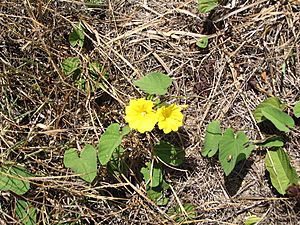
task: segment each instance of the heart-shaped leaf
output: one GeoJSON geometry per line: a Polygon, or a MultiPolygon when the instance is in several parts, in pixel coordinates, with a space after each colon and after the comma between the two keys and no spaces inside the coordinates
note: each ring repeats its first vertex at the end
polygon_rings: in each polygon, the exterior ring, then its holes
{"type": "Polygon", "coordinates": [[[121,144],[123,136],[124,136],[130,132],[130,128],[128,126],[124,127],[122,131],[120,133],[120,125],[116,123],[112,123],[106,130],[102,135],[99,142],[98,149],[98,158],[101,164],[105,165],[109,162],[112,157],[112,155],[116,148],[121,144]]]}
{"type": "Polygon", "coordinates": [[[171,144],[167,142],[161,141],[161,142],[155,145],[154,148],[155,152],[154,153],[164,162],[173,166],[178,166],[182,164],[184,162],[185,154],[184,150],[171,144]]]}
{"type": "Polygon", "coordinates": [[[213,121],[207,126],[206,133],[204,143],[204,147],[202,153],[203,156],[211,157],[215,155],[217,152],[219,148],[219,141],[221,140],[222,136],[222,132],[220,126],[220,122],[218,121],[213,121]]]}
{"type": "Polygon", "coordinates": [[[26,178],[31,176],[32,175],[23,169],[18,167],[10,167],[4,165],[0,167],[0,191],[3,190],[9,190],[19,195],[22,195],[26,193],[30,188],[30,184],[28,180],[26,178]]]}
{"type": "Polygon", "coordinates": [[[293,108],[294,115],[298,118],[300,117],[300,101],[297,101],[295,104],[295,106],[293,108]]]}
{"type": "Polygon", "coordinates": [[[261,111],[264,117],[272,122],[278,130],[286,132],[288,132],[290,131],[289,127],[293,128],[295,126],[294,121],[289,115],[284,112],[283,112],[276,108],[272,107],[265,107],[261,109],[261,111]]]}
{"type": "Polygon", "coordinates": [[[222,137],[219,144],[219,159],[226,176],[227,176],[231,173],[235,166],[240,160],[247,159],[251,153],[254,148],[254,145],[250,144],[249,145],[249,140],[247,136],[242,132],[237,132],[236,136],[231,128],[227,128],[222,137]]]}
{"type": "Polygon", "coordinates": [[[90,145],[85,145],[85,146],[79,157],[76,149],[72,148],[67,150],[64,155],[64,164],[66,167],[71,169],[83,179],[88,182],[91,183],[95,178],[97,174],[97,158],[96,151],[94,147],[90,145]]]}
{"type": "Polygon", "coordinates": [[[274,151],[267,151],[265,162],[266,168],[270,174],[271,182],[272,184],[280,194],[284,195],[286,192],[286,190],[290,184],[298,184],[299,179],[295,169],[291,166],[287,153],[281,148],[278,149],[274,151]]]}
{"type": "Polygon", "coordinates": [[[35,208],[27,202],[23,200],[18,200],[16,204],[16,214],[22,223],[22,224],[27,225],[33,225],[37,224],[36,220],[37,216],[36,208],[35,208]]]}
{"type": "Polygon", "coordinates": [[[264,101],[257,106],[253,113],[255,119],[257,123],[259,123],[265,120],[267,119],[263,116],[263,115],[261,110],[266,107],[273,107],[279,109],[281,112],[285,107],[285,105],[281,103],[279,99],[276,97],[271,97],[264,100],[264,101]]]}
{"type": "Polygon", "coordinates": [[[166,94],[167,90],[170,86],[172,83],[172,79],[168,76],[165,74],[158,72],[154,72],[145,76],[140,79],[135,81],[134,84],[146,93],[151,94],[163,95],[166,94]]]}

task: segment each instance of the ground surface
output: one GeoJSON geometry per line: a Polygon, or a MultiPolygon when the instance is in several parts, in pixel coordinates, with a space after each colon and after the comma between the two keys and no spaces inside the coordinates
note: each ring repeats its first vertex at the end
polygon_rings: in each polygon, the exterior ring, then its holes
{"type": "MultiPolygon", "coordinates": [[[[300,219],[299,204],[294,200],[278,195],[268,180],[263,163],[264,154],[259,151],[255,152],[247,162],[239,165],[229,177],[225,177],[217,159],[202,158],[201,153],[206,126],[212,119],[220,119],[222,126],[244,131],[254,140],[261,138],[251,112],[267,96],[277,96],[284,102],[291,104],[300,98],[300,5],[299,1],[244,0],[222,1],[220,6],[208,14],[198,13],[196,0],[124,0],[104,1],[100,8],[88,9],[82,1],[62,0],[15,1],[1,0],[0,8],[0,164],[11,163],[22,166],[37,176],[28,192],[21,197],[6,190],[0,192],[0,224],[16,224],[15,206],[17,199],[25,199],[39,209],[38,216],[39,224],[159,224],[176,224],[166,214],[167,210],[179,202],[195,204],[198,215],[192,222],[196,224],[242,224],[245,217],[251,214],[264,218],[260,224],[299,224],[300,219]],[[124,124],[124,108],[130,99],[144,96],[132,85],[133,81],[152,71],[161,71],[171,76],[174,82],[166,97],[166,101],[190,105],[185,111],[185,123],[179,133],[165,135],[157,130],[148,135],[133,133],[127,138],[125,145],[128,152],[128,164],[134,173],[150,158],[150,143],[160,139],[166,139],[183,147],[186,153],[186,162],[178,169],[168,169],[166,176],[173,189],[166,194],[171,198],[167,205],[159,208],[145,198],[144,185],[138,173],[128,175],[127,184],[124,179],[118,181],[108,175],[105,168],[99,168],[97,179],[91,186],[73,175],[63,164],[63,154],[68,147],[81,147],[86,143],[95,144],[108,125],[113,122],[124,124]],[[80,57],[85,72],[89,61],[97,61],[103,65],[109,75],[109,89],[104,90],[79,89],[72,79],[64,74],[60,65],[66,57],[80,57]],[[86,28],[86,43],[83,48],[71,47],[68,38],[73,23],[81,20],[86,28]],[[202,35],[209,35],[209,46],[204,49],[197,48],[196,42],[202,35]]],[[[290,140],[286,147],[292,163],[300,174],[300,133],[296,130],[289,134],[290,140]]],[[[91,79],[86,72],[86,80],[91,79]]]]}

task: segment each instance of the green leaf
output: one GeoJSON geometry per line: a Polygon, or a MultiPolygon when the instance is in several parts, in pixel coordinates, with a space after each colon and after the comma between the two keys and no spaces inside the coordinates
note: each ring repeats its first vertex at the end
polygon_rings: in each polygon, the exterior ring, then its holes
{"type": "Polygon", "coordinates": [[[70,57],[66,59],[62,62],[62,67],[65,74],[68,75],[76,73],[76,74],[80,73],[81,66],[81,62],[79,58],[75,57],[70,57]]]}
{"type": "Polygon", "coordinates": [[[147,191],[146,189],[147,195],[147,196],[159,206],[163,206],[167,204],[169,200],[170,199],[166,197],[165,192],[168,188],[169,190],[169,184],[166,183],[165,180],[162,180],[162,182],[159,186],[155,187],[153,187],[147,186],[147,191]]]}
{"type": "Polygon", "coordinates": [[[97,174],[97,158],[96,151],[94,147],[90,145],[85,145],[85,146],[79,157],[77,153],[77,150],[73,148],[67,150],[64,155],[64,164],[66,167],[71,169],[83,179],[88,182],[91,183],[95,178],[97,174]]]}
{"type": "Polygon", "coordinates": [[[285,107],[285,104],[282,104],[278,98],[276,97],[271,97],[264,100],[264,101],[257,106],[253,113],[255,119],[257,123],[259,123],[267,119],[262,115],[262,109],[266,107],[270,107],[270,106],[278,109],[282,111],[285,107]]]}
{"type": "Polygon", "coordinates": [[[131,130],[129,126],[125,126],[124,128],[123,126],[121,133],[122,137],[128,134],[128,132],[129,134],[131,130]]]}
{"type": "Polygon", "coordinates": [[[295,104],[295,106],[293,108],[294,115],[298,118],[300,117],[300,101],[297,101],[295,104]]]}
{"type": "Polygon", "coordinates": [[[250,215],[252,216],[249,216],[245,219],[244,224],[247,225],[254,225],[261,221],[263,219],[254,215],[250,215]]]}
{"type": "Polygon", "coordinates": [[[247,136],[242,132],[237,132],[236,136],[231,128],[227,128],[222,137],[219,144],[219,159],[226,176],[228,176],[232,171],[237,163],[242,160],[248,158],[254,148],[254,145],[249,144],[249,140],[247,136]]]}
{"type": "Polygon", "coordinates": [[[286,192],[286,190],[290,184],[298,184],[299,179],[295,169],[291,166],[288,156],[285,151],[281,148],[278,149],[274,151],[267,151],[267,154],[265,160],[266,168],[270,174],[271,182],[272,184],[280,194],[284,195],[286,192]]]}
{"type": "Polygon", "coordinates": [[[177,223],[181,223],[186,221],[189,220],[193,220],[198,216],[195,205],[189,204],[184,204],[183,207],[186,213],[187,213],[187,217],[186,215],[182,210],[180,206],[173,207],[168,210],[167,214],[171,216],[171,218],[177,222],[177,223]]]}
{"type": "Polygon", "coordinates": [[[154,148],[154,153],[164,162],[173,166],[178,166],[182,164],[184,162],[185,154],[184,150],[183,150],[178,147],[176,147],[168,142],[162,141],[161,142],[155,145],[154,148]]]}
{"type": "Polygon", "coordinates": [[[122,157],[125,151],[125,149],[120,146],[116,148],[112,155],[111,159],[107,164],[107,169],[109,173],[110,174],[115,177],[118,177],[122,174],[120,173],[124,173],[126,168],[126,165],[122,157]]]}
{"type": "Polygon", "coordinates": [[[19,218],[21,223],[25,225],[33,225],[37,224],[36,220],[37,216],[36,208],[35,208],[27,202],[23,200],[18,200],[16,204],[16,214],[18,218],[19,218]]]}
{"type": "Polygon", "coordinates": [[[203,156],[206,157],[210,157],[214,156],[217,152],[219,148],[219,143],[222,137],[222,132],[220,126],[220,122],[218,121],[213,121],[207,126],[206,133],[204,143],[204,147],[202,153],[203,156]]]}
{"type": "Polygon", "coordinates": [[[201,38],[196,42],[196,44],[199,48],[203,48],[203,49],[207,47],[208,45],[208,38],[209,37],[205,36],[201,38]]]}
{"type": "Polygon", "coordinates": [[[202,13],[207,13],[209,12],[218,6],[218,0],[198,0],[198,10],[202,13]]]}
{"type": "Polygon", "coordinates": [[[275,127],[281,131],[288,132],[290,131],[289,127],[293,128],[295,126],[294,121],[289,115],[284,112],[283,112],[276,108],[272,107],[265,107],[261,109],[261,111],[264,117],[272,122],[275,126],[275,127]]]}
{"type": "Polygon", "coordinates": [[[263,140],[256,142],[255,144],[260,146],[267,147],[282,147],[284,144],[283,138],[279,136],[271,136],[263,140]]]}
{"type": "Polygon", "coordinates": [[[153,165],[151,162],[147,162],[146,165],[146,167],[141,168],[141,172],[143,176],[145,182],[148,186],[152,187],[156,187],[160,185],[163,180],[163,174],[161,169],[158,164],[154,163],[153,165]]]}
{"type": "Polygon", "coordinates": [[[147,196],[159,206],[162,206],[167,204],[169,200],[170,199],[166,197],[163,192],[159,190],[159,191],[154,190],[157,188],[152,188],[148,190],[147,191],[147,196]]]}
{"type": "Polygon", "coordinates": [[[122,131],[120,133],[120,125],[116,123],[113,123],[107,128],[105,132],[101,135],[98,147],[98,158],[101,164],[105,165],[109,162],[112,157],[112,155],[116,148],[121,144],[123,136],[124,136],[130,132],[130,130],[128,127],[124,127],[122,131]]]}
{"type": "Polygon", "coordinates": [[[140,79],[135,81],[134,84],[146,93],[151,94],[163,95],[166,94],[167,90],[170,86],[172,83],[172,79],[168,76],[165,74],[158,72],[154,72],[145,76],[140,79]]]}
{"type": "Polygon", "coordinates": [[[30,184],[28,180],[26,178],[31,176],[32,175],[25,170],[21,168],[17,167],[12,167],[4,166],[4,165],[0,167],[0,191],[3,190],[9,190],[19,195],[22,195],[26,193],[30,188],[30,184]]]}
{"type": "Polygon", "coordinates": [[[71,33],[69,35],[69,41],[72,47],[74,47],[78,44],[81,47],[83,47],[84,43],[84,39],[85,37],[84,33],[84,29],[81,23],[82,22],[79,22],[73,25],[73,29],[71,33]]]}

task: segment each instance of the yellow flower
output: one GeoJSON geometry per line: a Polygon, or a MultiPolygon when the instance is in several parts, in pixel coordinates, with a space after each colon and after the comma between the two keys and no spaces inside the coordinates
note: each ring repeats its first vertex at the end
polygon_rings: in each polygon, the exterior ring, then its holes
{"type": "Polygon", "coordinates": [[[130,128],[138,130],[139,132],[143,133],[147,131],[151,131],[154,127],[157,122],[157,117],[155,111],[152,109],[154,105],[152,101],[148,100],[146,100],[143,98],[142,98],[134,100],[130,100],[129,105],[126,107],[125,112],[125,121],[128,122],[130,128]]]}
{"type": "Polygon", "coordinates": [[[174,104],[167,106],[163,106],[157,110],[158,122],[158,127],[164,131],[164,133],[168,133],[172,131],[177,131],[180,126],[182,126],[183,120],[183,115],[181,112],[182,107],[181,107],[174,104]]]}

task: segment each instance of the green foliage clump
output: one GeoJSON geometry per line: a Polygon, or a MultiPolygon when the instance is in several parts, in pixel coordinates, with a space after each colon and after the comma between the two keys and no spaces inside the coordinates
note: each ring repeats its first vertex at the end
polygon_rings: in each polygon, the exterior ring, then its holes
{"type": "MultiPolygon", "coordinates": [[[[100,138],[96,149],[91,145],[86,144],[78,157],[77,149],[71,148],[65,151],[64,158],[64,163],[65,167],[70,168],[78,176],[87,182],[92,183],[97,174],[97,157],[100,164],[107,167],[108,172],[115,177],[118,177],[126,171],[127,167],[123,159],[123,157],[127,151],[122,146],[122,141],[124,137],[132,131],[127,125],[121,129],[120,123],[112,123],[107,128],[100,138]]],[[[145,187],[148,197],[158,205],[166,205],[169,199],[166,195],[166,191],[170,188],[164,177],[164,173],[163,166],[179,166],[184,162],[185,152],[180,148],[164,141],[161,141],[154,145],[151,162],[146,162],[144,167],[140,171],[145,182],[145,187]]],[[[172,79],[163,73],[154,72],[156,73],[151,73],[134,82],[139,88],[147,93],[149,98],[153,98],[153,95],[162,95],[166,94],[167,90],[172,83],[172,79]]],[[[67,59],[62,65],[65,73],[70,75],[80,67],[77,59],[67,59]]],[[[100,64],[92,63],[88,66],[90,73],[94,75],[100,72],[100,64]]],[[[180,110],[175,107],[170,109],[180,110]]],[[[156,104],[162,104],[160,101],[156,104]]]]}
{"type": "MultiPolygon", "coordinates": [[[[219,121],[213,121],[207,126],[202,155],[206,157],[212,157],[219,151],[218,157],[226,176],[230,174],[239,161],[247,159],[256,146],[266,148],[265,166],[269,173],[272,184],[280,194],[285,195],[289,186],[298,184],[299,180],[297,173],[290,163],[289,157],[283,148],[284,144],[284,140],[283,137],[276,135],[267,136],[265,139],[257,141],[250,141],[244,133],[239,131],[235,134],[231,128],[227,128],[223,134],[221,130],[219,121]]],[[[261,123],[265,121],[271,122],[279,131],[286,132],[290,132],[291,129],[294,129],[295,123],[292,117],[283,111],[286,107],[277,97],[271,97],[259,104],[256,108],[253,113],[257,123],[261,123]]],[[[295,116],[298,116],[299,105],[298,101],[293,108],[295,116]]]]}
{"type": "Polygon", "coordinates": [[[247,159],[250,155],[255,145],[249,144],[249,140],[246,135],[242,132],[237,132],[236,135],[231,128],[227,128],[223,134],[220,128],[220,121],[212,121],[207,127],[203,150],[202,153],[203,156],[211,157],[215,155],[219,151],[218,156],[222,167],[227,177],[231,173],[235,166],[239,161],[247,159]]]}
{"type": "Polygon", "coordinates": [[[95,61],[89,63],[88,66],[88,72],[87,74],[83,74],[83,68],[81,60],[77,57],[70,57],[66,59],[62,62],[61,66],[65,75],[70,76],[75,85],[80,89],[87,92],[88,90],[94,93],[97,89],[101,89],[105,90],[107,87],[106,82],[109,77],[109,75],[101,64],[95,61]]]}

